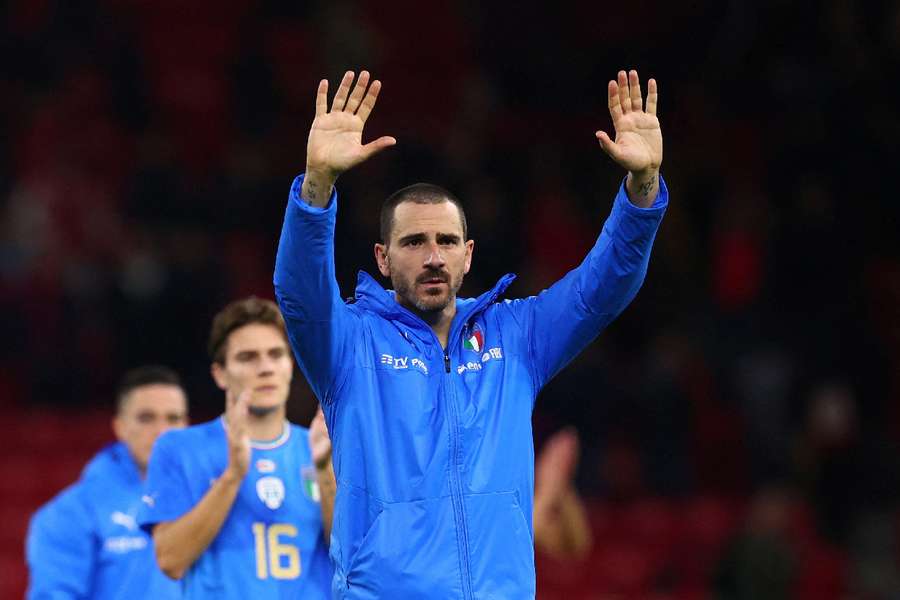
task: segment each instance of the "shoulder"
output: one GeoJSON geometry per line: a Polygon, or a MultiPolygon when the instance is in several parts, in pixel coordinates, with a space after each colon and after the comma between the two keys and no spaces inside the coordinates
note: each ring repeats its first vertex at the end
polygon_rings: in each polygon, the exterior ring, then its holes
{"type": "Polygon", "coordinates": [[[57,524],[64,523],[68,526],[79,523],[85,523],[85,513],[90,505],[90,500],[87,496],[86,487],[83,481],[79,481],[66,488],[38,509],[32,516],[30,526],[31,534],[49,528],[56,528],[57,524]]]}
{"type": "Polygon", "coordinates": [[[224,425],[220,417],[218,417],[209,421],[184,428],[169,430],[159,437],[156,443],[167,445],[201,444],[208,441],[223,438],[225,433],[224,429],[224,425]]]}
{"type": "Polygon", "coordinates": [[[173,429],[166,432],[157,439],[154,445],[153,452],[154,456],[182,457],[187,458],[208,453],[219,449],[217,442],[222,442],[225,438],[224,426],[219,417],[210,421],[180,429],[173,429]]]}

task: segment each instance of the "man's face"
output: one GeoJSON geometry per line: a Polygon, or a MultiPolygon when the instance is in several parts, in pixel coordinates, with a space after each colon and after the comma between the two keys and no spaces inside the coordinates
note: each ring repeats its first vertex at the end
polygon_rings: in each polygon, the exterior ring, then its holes
{"type": "Polygon", "coordinates": [[[293,362],[283,334],[275,326],[257,323],[252,323],[234,330],[230,333],[225,344],[226,350],[224,364],[212,363],[212,375],[219,388],[233,393],[235,397],[245,390],[249,390],[251,394],[249,405],[251,412],[263,412],[283,408],[288,398],[293,371],[293,362]]]}
{"type": "Polygon", "coordinates": [[[126,396],[117,415],[113,418],[113,427],[116,437],[127,446],[131,454],[141,471],[145,472],[154,442],[164,432],[173,428],[184,428],[187,424],[187,402],[184,392],[179,386],[168,384],[148,384],[134,389],[126,396]]]}
{"type": "Polygon", "coordinates": [[[420,313],[436,313],[444,310],[454,301],[464,277],[470,268],[474,242],[464,240],[460,217],[457,207],[448,201],[437,204],[419,204],[412,202],[403,202],[395,207],[392,231],[388,245],[376,244],[375,252],[380,272],[390,278],[399,302],[408,308],[420,313]]]}

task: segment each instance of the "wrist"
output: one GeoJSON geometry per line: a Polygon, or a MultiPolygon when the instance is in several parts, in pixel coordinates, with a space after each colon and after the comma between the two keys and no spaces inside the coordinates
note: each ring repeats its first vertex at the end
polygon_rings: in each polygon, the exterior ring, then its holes
{"type": "Polygon", "coordinates": [[[648,208],[652,206],[657,196],[659,188],[659,167],[654,167],[639,171],[630,171],[627,176],[625,188],[630,202],[634,205],[643,208],[648,208]]]}
{"type": "Polygon", "coordinates": [[[307,170],[304,176],[301,191],[301,198],[310,205],[321,208],[326,206],[331,196],[334,183],[337,176],[324,171],[311,168],[307,164],[307,170]]]}
{"type": "Polygon", "coordinates": [[[239,486],[242,482],[246,473],[246,470],[242,470],[238,467],[230,463],[219,478],[219,481],[226,485],[233,486],[239,486]]]}
{"type": "Polygon", "coordinates": [[[628,171],[628,177],[629,179],[638,183],[642,183],[651,180],[657,180],[659,175],[659,166],[651,167],[638,171],[628,171]]]}
{"type": "Polygon", "coordinates": [[[332,471],[332,465],[330,455],[323,460],[317,460],[314,465],[316,470],[317,474],[321,475],[328,474],[332,471]]]}
{"type": "Polygon", "coordinates": [[[304,181],[308,180],[316,182],[319,186],[326,186],[330,188],[336,181],[339,174],[328,169],[314,166],[307,164],[304,174],[304,181]]]}

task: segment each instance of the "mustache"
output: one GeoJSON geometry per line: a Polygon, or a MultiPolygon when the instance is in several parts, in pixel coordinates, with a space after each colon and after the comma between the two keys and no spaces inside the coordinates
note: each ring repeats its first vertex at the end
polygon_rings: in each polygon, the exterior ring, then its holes
{"type": "Polygon", "coordinates": [[[448,272],[438,269],[433,270],[429,270],[422,274],[416,278],[416,283],[423,283],[429,280],[439,280],[444,283],[448,283],[450,279],[450,275],[448,272]]]}

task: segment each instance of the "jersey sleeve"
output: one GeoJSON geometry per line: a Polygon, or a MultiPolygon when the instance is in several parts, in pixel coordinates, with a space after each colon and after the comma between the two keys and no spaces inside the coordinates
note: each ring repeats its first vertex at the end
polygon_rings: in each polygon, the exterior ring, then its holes
{"type": "Polygon", "coordinates": [[[190,454],[190,449],[184,446],[183,436],[178,436],[179,431],[170,431],[159,437],[154,445],[149,461],[140,510],[138,514],[138,522],[142,529],[151,534],[154,525],[161,522],[176,520],[189,511],[195,503],[191,493],[185,460],[190,454]]]}
{"type": "Polygon", "coordinates": [[[38,511],[31,520],[26,539],[26,557],[29,573],[29,585],[26,600],[64,600],[87,599],[91,591],[99,546],[99,541],[93,529],[88,509],[84,506],[78,487],[71,487],[38,511]]]}
{"type": "Polygon", "coordinates": [[[342,300],[335,274],[334,253],[334,236],[337,208],[337,196],[335,191],[324,208],[310,206],[301,199],[303,176],[299,176],[292,184],[277,253],[274,275],[275,295],[286,322],[288,336],[298,364],[320,402],[329,404],[348,369],[342,368],[353,354],[361,329],[359,318],[342,300]]]}
{"type": "Polygon", "coordinates": [[[633,300],[645,278],[654,239],[668,204],[668,190],[661,176],[659,192],[653,206],[646,208],[637,207],[628,199],[623,182],[614,201],[612,209],[595,244],[582,263],[553,285],[536,296],[507,302],[505,306],[526,336],[525,343],[532,359],[535,390],[539,390],[586,346],[633,300]]]}

